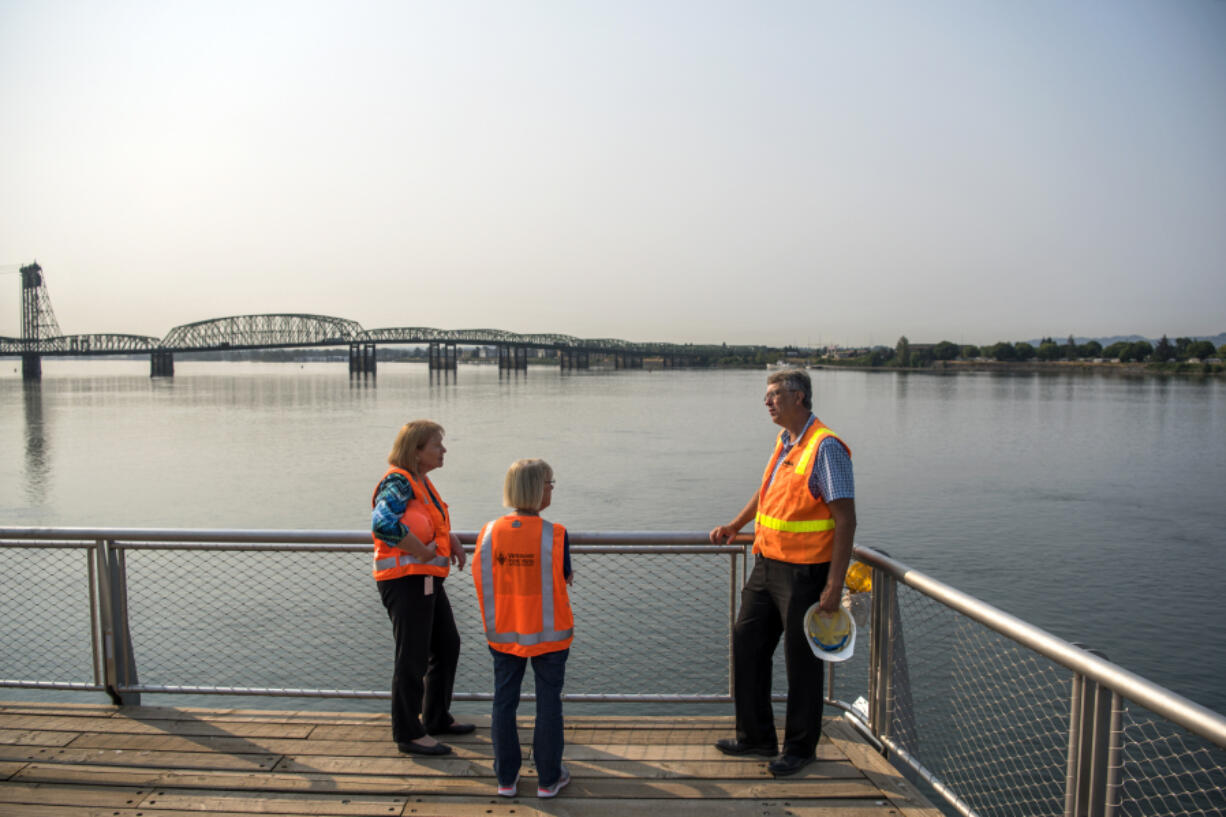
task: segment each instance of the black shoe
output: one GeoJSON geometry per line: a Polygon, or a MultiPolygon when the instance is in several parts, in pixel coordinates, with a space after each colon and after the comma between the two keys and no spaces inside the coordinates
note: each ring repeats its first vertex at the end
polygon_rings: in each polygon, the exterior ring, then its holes
{"type": "Polygon", "coordinates": [[[778,777],[789,776],[795,774],[815,760],[814,756],[804,757],[794,755],[784,754],[768,765],[767,769],[773,776],[778,777]]]}
{"type": "Polygon", "coordinates": [[[476,728],[475,724],[465,723],[453,722],[439,730],[427,730],[430,735],[462,735],[472,733],[476,728]]]}
{"type": "Polygon", "coordinates": [[[442,743],[437,743],[432,746],[428,746],[411,742],[400,742],[396,744],[399,752],[406,754],[414,754],[421,755],[438,756],[450,754],[452,751],[451,747],[442,743]]]}
{"type": "Polygon", "coordinates": [[[719,739],[714,746],[725,755],[738,756],[750,754],[766,757],[774,757],[777,753],[777,747],[763,744],[751,744],[742,742],[736,739],[719,739]]]}

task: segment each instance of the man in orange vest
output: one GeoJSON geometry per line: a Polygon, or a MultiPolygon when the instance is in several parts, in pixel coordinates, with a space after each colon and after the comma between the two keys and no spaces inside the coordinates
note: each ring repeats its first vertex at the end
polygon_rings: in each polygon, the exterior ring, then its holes
{"type": "Polygon", "coordinates": [[[741,512],[729,523],[712,529],[711,542],[730,542],[749,521],[755,521],[753,550],[756,562],[742,591],[741,605],[734,630],[734,694],[737,738],[717,740],[716,747],[726,755],[776,756],[778,744],[770,698],[772,657],[781,635],[784,639],[788,691],[782,752],[767,768],[776,777],[795,774],[813,761],[820,736],[823,705],[823,663],[808,646],[804,625],[805,612],[817,601],[824,612],[834,612],[839,605],[856,529],[853,476],[848,446],[812,413],[812,386],[807,372],[799,369],[771,373],[764,401],[772,420],[782,428],[758,489],[741,512]]]}

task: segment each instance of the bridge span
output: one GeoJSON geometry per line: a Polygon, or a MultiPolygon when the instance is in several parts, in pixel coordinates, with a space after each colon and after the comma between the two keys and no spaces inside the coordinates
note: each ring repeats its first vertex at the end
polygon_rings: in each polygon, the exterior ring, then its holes
{"type": "Polygon", "coordinates": [[[709,365],[723,355],[750,347],[634,342],[610,338],[588,339],[560,334],[522,334],[499,329],[442,329],[427,327],[387,327],[367,330],[355,321],[333,316],[293,313],[252,314],[214,318],[174,327],[162,338],[122,334],[63,335],[53,313],[41,267],[36,262],[21,268],[22,306],[22,337],[0,337],[0,356],[21,356],[24,380],[41,378],[41,358],[150,354],[150,376],[173,376],[175,353],[318,347],[349,347],[349,371],[354,374],[375,374],[378,345],[426,345],[430,369],[456,370],[460,346],[497,347],[499,369],[526,370],[529,349],[554,351],[562,369],[588,369],[593,355],[607,358],[615,368],[642,368],[645,359],[658,357],[665,368],[709,365]]]}

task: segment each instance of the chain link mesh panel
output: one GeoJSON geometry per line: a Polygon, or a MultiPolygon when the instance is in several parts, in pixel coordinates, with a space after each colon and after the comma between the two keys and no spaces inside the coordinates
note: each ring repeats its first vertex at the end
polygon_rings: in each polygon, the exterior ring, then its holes
{"type": "MultiPolygon", "coordinates": [[[[954,792],[978,815],[1064,815],[1073,672],[908,586],[898,583],[891,647],[888,736],[954,792]]],[[[1226,815],[1226,751],[1163,719],[1124,703],[1120,784],[1113,796],[1121,815],[1226,815]]],[[[836,668],[835,698],[846,701],[869,697],[868,666],[864,655],[836,668]]],[[[913,776],[935,803],[942,798],[913,776]]]]}
{"type": "Polygon", "coordinates": [[[92,652],[92,625],[90,608],[89,561],[92,552],[87,548],[1,548],[0,554],[0,675],[5,680],[43,681],[64,684],[94,684],[94,660],[92,652]]]}
{"type": "Polygon", "coordinates": [[[1219,747],[1140,707],[1125,702],[1121,720],[1121,754],[1120,785],[1118,793],[1119,814],[1139,817],[1158,814],[1175,816],[1190,815],[1226,815],[1226,749],[1219,747]]]}
{"type": "Polygon", "coordinates": [[[392,653],[390,627],[369,572],[369,556],[350,553],[281,551],[277,552],[134,550],[126,552],[130,631],[141,684],[286,689],[385,690],[390,682],[392,653]]]}
{"type": "MultiPolygon", "coordinates": [[[[141,685],[387,691],[390,682],[393,649],[391,627],[370,574],[368,554],[173,550],[131,550],[126,555],[131,632],[141,685]]],[[[567,694],[625,694],[726,695],[728,691],[728,626],[730,557],[705,554],[584,554],[576,548],[571,556],[576,579],[570,592],[576,621],[575,648],[567,668],[567,694]]],[[[444,584],[463,643],[455,688],[457,696],[493,691],[493,675],[470,573],[453,570],[444,584]]]]}

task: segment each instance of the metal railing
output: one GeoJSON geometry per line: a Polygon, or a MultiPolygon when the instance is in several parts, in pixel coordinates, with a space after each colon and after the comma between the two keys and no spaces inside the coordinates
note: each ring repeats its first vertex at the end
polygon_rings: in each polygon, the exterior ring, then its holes
{"type": "MultiPolygon", "coordinates": [[[[869,548],[856,546],[856,558],[874,568],[871,601],[855,658],[843,665],[828,665],[826,697],[885,754],[956,813],[967,815],[1226,814],[1226,718],[869,548]]],[[[7,622],[0,650],[0,687],[107,692],[117,703],[139,703],[141,693],[265,695],[324,698],[388,698],[383,688],[390,671],[390,628],[368,572],[369,534],[349,531],[282,531],[0,528],[0,620],[7,622]]],[[[749,558],[745,544],[710,545],[702,532],[571,532],[576,581],[571,593],[579,635],[568,668],[566,700],[648,705],[673,710],[679,705],[731,703],[731,632],[749,558]]],[[[462,637],[468,639],[456,681],[458,700],[490,700],[493,675],[484,651],[471,581],[454,571],[446,586],[462,637]]],[[[783,678],[781,649],[774,678],[783,678]]]]}

